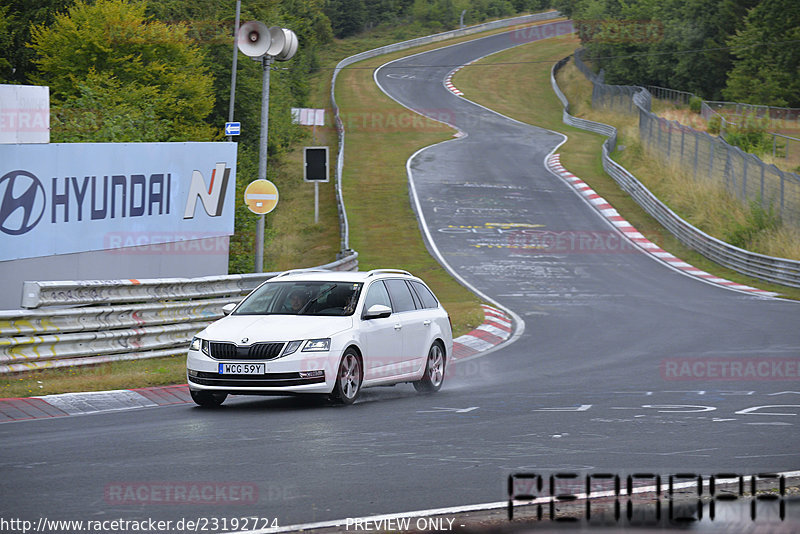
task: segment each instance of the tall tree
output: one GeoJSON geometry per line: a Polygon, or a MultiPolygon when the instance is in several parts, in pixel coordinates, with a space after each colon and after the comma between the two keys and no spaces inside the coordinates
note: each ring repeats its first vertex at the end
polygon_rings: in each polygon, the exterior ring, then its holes
{"type": "Polygon", "coordinates": [[[707,98],[719,98],[731,61],[726,41],[740,26],[748,8],[755,4],[757,0],[644,0],[625,3],[612,0],[577,0],[563,4],[580,26],[592,29],[582,33],[581,37],[591,56],[599,58],[596,63],[606,71],[606,82],[620,84],[658,85],[695,92],[707,98]]]}
{"type": "Polygon", "coordinates": [[[763,0],[747,14],[743,28],[728,40],[736,58],[727,80],[727,84],[723,92],[726,98],[736,101],[777,106],[800,107],[800,4],[795,0],[763,0]]]}
{"type": "MultiPolygon", "coordinates": [[[[39,71],[31,77],[34,82],[49,86],[55,105],[78,113],[70,116],[72,122],[85,120],[94,125],[93,131],[104,138],[111,134],[102,132],[104,127],[111,127],[112,112],[145,107],[142,116],[151,116],[166,125],[161,140],[210,140],[214,130],[203,124],[214,104],[213,81],[204,64],[204,56],[187,36],[187,27],[182,24],[170,25],[146,19],[144,2],[123,0],[99,0],[93,5],[80,0],[65,13],[57,15],[52,25],[39,25],[32,28],[32,48],[38,53],[35,62],[39,71]],[[87,105],[102,102],[114,104],[113,109],[95,109],[92,118],[87,113],[87,105]],[[146,93],[150,98],[140,98],[146,93]]],[[[56,121],[53,132],[58,140],[60,123],[56,121]]]]}
{"type": "Polygon", "coordinates": [[[329,0],[326,6],[326,13],[330,20],[334,34],[337,38],[341,38],[353,35],[364,30],[365,24],[367,20],[367,11],[365,0],[329,0]]]}
{"type": "MultiPolygon", "coordinates": [[[[30,42],[32,25],[48,25],[52,23],[57,13],[65,11],[67,7],[73,4],[75,0],[3,0],[0,10],[0,27],[5,24],[6,38],[0,38],[0,79],[8,83],[19,84],[27,84],[31,82],[28,77],[36,68],[32,62],[35,52],[25,45],[30,42]]],[[[0,35],[4,32],[0,28],[0,35]]]]}
{"type": "Polygon", "coordinates": [[[0,6],[0,51],[3,51],[0,57],[0,83],[7,83],[10,79],[10,75],[12,67],[11,63],[7,57],[10,53],[12,41],[11,25],[10,6],[0,6]]]}

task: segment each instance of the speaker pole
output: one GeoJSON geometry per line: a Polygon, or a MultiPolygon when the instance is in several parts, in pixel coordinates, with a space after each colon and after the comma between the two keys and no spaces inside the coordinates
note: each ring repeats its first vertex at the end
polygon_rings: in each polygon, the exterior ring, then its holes
{"type": "MultiPolygon", "coordinates": [[[[236,85],[238,58],[238,35],[240,22],[241,0],[237,0],[236,3],[235,17],[234,40],[232,65],[231,86],[229,104],[229,110],[228,121],[233,123],[234,117],[235,91],[236,85]]],[[[232,136],[228,136],[228,142],[232,141],[232,136]]]]}
{"type": "MultiPolygon", "coordinates": [[[[260,143],[259,152],[259,179],[267,180],[267,156],[268,134],[269,98],[270,71],[273,57],[265,54],[262,58],[263,73],[262,80],[262,102],[260,143]]],[[[263,273],[264,236],[265,232],[265,215],[261,215],[257,221],[256,238],[255,265],[255,273],[263,273]]]]}

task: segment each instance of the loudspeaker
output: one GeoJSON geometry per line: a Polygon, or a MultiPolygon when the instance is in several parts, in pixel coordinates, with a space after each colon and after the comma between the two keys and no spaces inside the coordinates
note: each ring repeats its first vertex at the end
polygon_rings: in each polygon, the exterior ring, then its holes
{"type": "Polygon", "coordinates": [[[275,26],[269,28],[269,37],[271,41],[266,53],[267,55],[271,56],[275,56],[281,52],[284,46],[285,42],[285,38],[283,33],[282,28],[275,26]]]}
{"type": "Polygon", "coordinates": [[[284,35],[284,45],[280,53],[275,54],[275,59],[279,61],[286,61],[292,58],[295,54],[298,48],[298,40],[296,35],[293,31],[283,28],[282,31],[284,35]]]}
{"type": "Polygon", "coordinates": [[[249,21],[241,26],[237,35],[237,46],[241,52],[250,57],[260,57],[268,53],[271,46],[272,36],[272,32],[262,23],[258,21],[249,21]]]}

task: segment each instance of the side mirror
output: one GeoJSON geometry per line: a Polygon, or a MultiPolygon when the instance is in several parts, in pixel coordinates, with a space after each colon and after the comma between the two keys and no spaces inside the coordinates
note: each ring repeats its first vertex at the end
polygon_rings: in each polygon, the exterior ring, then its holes
{"type": "Polygon", "coordinates": [[[391,308],[387,306],[379,304],[374,304],[376,305],[371,306],[364,315],[364,319],[368,319],[385,318],[390,316],[392,312],[391,308]]]}
{"type": "Polygon", "coordinates": [[[224,316],[226,316],[230,315],[237,305],[236,303],[229,303],[222,307],[222,312],[224,316]]]}

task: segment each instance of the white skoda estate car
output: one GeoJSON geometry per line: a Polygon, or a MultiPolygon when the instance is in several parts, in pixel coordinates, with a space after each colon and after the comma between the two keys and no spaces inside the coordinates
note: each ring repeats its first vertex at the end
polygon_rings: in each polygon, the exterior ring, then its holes
{"type": "Polygon", "coordinates": [[[452,349],[452,334],[449,316],[425,283],[403,270],[375,270],[367,272],[341,272],[317,270],[284,272],[263,283],[237,305],[231,304],[222,309],[226,316],[209,325],[192,340],[187,356],[187,378],[193,400],[203,407],[219,406],[229,394],[261,395],[326,394],[340,403],[352,404],[363,387],[411,382],[419,392],[435,392],[441,388],[452,349]]]}

